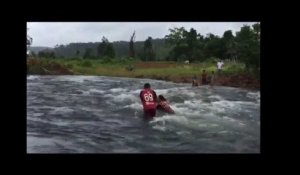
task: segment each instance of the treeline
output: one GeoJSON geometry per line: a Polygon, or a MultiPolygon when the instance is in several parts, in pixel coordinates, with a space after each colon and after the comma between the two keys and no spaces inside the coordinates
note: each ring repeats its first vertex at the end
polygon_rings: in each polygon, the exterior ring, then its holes
{"type": "MultiPolygon", "coordinates": [[[[77,57],[84,58],[84,56],[90,56],[90,58],[94,58],[95,59],[99,58],[99,53],[98,48],[101,43],[103,47],[103,41],[101,42],[97,42],[91,43],[93,42],[85,43],[71,43],[67,45],[56,45],[53,49],[49,50],[49,49],[36,52],[31,52],[35,55],[38,55],[39,52],[46,53],[54,52],[55,56],[61,58],[72,58],[77,57]]],[[[165,39],[152,39],[151,43],[153,47],[153,50],[156,54],[155,60],[165,60],[166,57],[172,48],[165,44],[165,39]]],[[[127,41],[118,41],[114,42],[111,42],[112,45],[115,53],[115,57],[118,58],[122,58],[129,57],[129,42],[127,41]]],[[[144,53],[144,41],[136,41],[134,43],[135,57],[140,58],[138,59],[143,59],[144,53]]],[[[105,39],[105,43],[106,42],[110,43],[107,38],[103,37],[102,39],[106,38],[105,39]]],[[[34,47],[30,50],[34,51],[34,47]]]]}

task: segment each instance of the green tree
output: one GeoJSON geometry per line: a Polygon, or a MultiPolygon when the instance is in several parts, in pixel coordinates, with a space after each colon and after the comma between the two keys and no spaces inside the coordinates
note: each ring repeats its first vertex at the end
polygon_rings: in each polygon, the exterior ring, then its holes
{"type": "Polygon", "coordinates": [[[103,36],[102,38],[102,42],[98,45],[97,49],[97,53],[99,58],[109,57],[110,58],[114,58],[116,54],[115,55],[115,51],[112,43],[109,42],[108,39],[103,36]]]}
{"type": "Polygon", "coordinates": [[[102,42],[98,45],[97,50],[98,57],[100,57],[100,58],[104,56],[105,56],[105,51],[106,47],[109,42],[108,39],[103,36],[102,38],[102,42]]]}
{"type": "Polygon", "coordinates": [[[230,59],[234,59],[237,60],[237,42],[233,39],[234,40],[229,40],[226,44],[226,50],[225,57],[230,59]]]}
{"type": "Polygon", "coordinates": [[[77,48],[76,55],[78,58],[80,54],[80,52],[77,48]]]}
{"type": "Polygon", "coordinates": [[[115,57],[115,53],[113,45],[111,43],[107,43],[105,48],[104,53],[103,55],[109,57],[110,58],[114,58],[115,57]]]}
{"type": "Polygon", "coordinates": [[[169,28],[170,34],[165,36],[166,42],[169,45],[173,46],[173,47],[169,54],[168,59],[169,60],[173,60],[182,61],[187,59],[192,62],[195,61],[199,61],[204,60],[204,54],[205,42],[206,42],[204,38],[200,33],[198,34],[196,30],[192,28],[188,31],[186,31],[184,27],[179,28],[170,29],[169,28]]]}
{"type": "Polygon", "coordinates": [[[44,50],[45,51],[41,51],[38,53],[38,57],[51,58],[55,58],[55,55],[54,51],[44,50]]]}
{"type": "Polygon", "coordinates": [[[48,58],[55,58],[55,54],[53,50],[51,53],[50,51],[48,56],[50,57],[48,58]]]}
{"type": "MultiPolygon", "coordinates": [[[[30,54],[29,49],[28,49],[32,43],[32,39],[33,41],[32,37],[30,37],[27,33],[27,43],[26,41],[27,47],[27,54],[30,54]]],[[[27,28],[27,32],[29,29],[30,28],[27,28]]]]}
{"type": "Polygon", "coordinates": [[[223,35],[223,39],[227,41],[234,39],[234,37],[231,30],[226,30],[228,31],[225,31],[223,35]]]}
{"type": "Polygon", "coordinates": [[[45,52],[43,51],[39,51],[38,53],[38,57],[45,57],[45,52]]]}
{"type": "Polygon", "coordinates": [[[144,45],[144,49],[143,60],[147,61],[151,61],[155,60],[155,55],[152,44],[152,39],[153,38],[149,37],[145,40],[144,45]]]}
{"type": "Polygon", "coordinates": [[[29,47],[32,43],[32,39],[28,34],[27,36],[27,44],[29,47]]]}
{"type": "Polygon", "coordinates": [[[187,45],[187,51],[186,55],[189,60],[193,62],[193,61],[198,60],[202,60],[203,58],[203,51],[202,53],[203,45],[202,41],[204,37],[199,34],[197,34],[197,31],[195,29],[191,28],[189,32],[185,32],[186,34],[185,38],[187,45]]]}
{"type": "Polygon", "coordinates": [[[223,40],[222,53],[223,51],[222,57],[225,58],[231,59],[235,57],[236,53],[236,43],[234,41],[234,37],[231,30],[228,30],[224,32],[222,40],[223,40]]]}
{"type": "Polygon", "coordinates": [[[215,57],[217,57],[223,59],[224,51],[224,44],[221,38],[220,37],[210,33],[211,34],[207,34],[206,38],[204,39],[205,43],[203,50],[204,53],[206,58],[215,57]]]}
{"type": "Polygon", "coordinates": [[[134,58],[135,56],[134,44],[135,34],[135,30],[130,38],[129,47],[129,57],[134,58]]]}
{"type": "Polygon", "coordinates": [[[254,31],[256,35],[258,41],[260,41],[260,32],[261,34],[260,29],[260,23],[256,23],[252,25],[254,31]]]}
{"type": "Polygon", "coordinates": [[[85,52],[83,56],[84,59],[90,58],[91,56],[92,49],[91,48],[87,48],[85,51],[85,52]]]}
{"type": "Polygon", "coordinates": [[[169,29],[170,33],[170,34],[165,36],[167,46],[168,45],[173,46],[173,47],[168,56],[167,60],[180,61],[182,61],[188,58],[189,51],[190,51],[189,47],[188,42],[192,42],[191,41],[188,35],[190,33],[186,31],[184,27],[178,28],[175,27],[174,29],[169,29]]]}
{"type": "Polygon", "coordinates": [[[166,42],[166,43],[170,45],[174,45],[178,46],[181,45],[182,42],[185,36],[184,36],[186,33],[187,32],[184,27],[179,28],[169,29],[170,33],[170,34],[165,36],[166,42]]]}
{"type": "Polygon", "coordinates": [[[254,25],[252,29],[250,26],[244,25],[239,32],[236,33],[237,51],[238,58],[245,63],[247,70],[252,70],[257,73],[259,73],[260,67],[260,44],[259,37],[257,31],[261,30],[259,28],[258,30],[258,25],[254,25]]]}

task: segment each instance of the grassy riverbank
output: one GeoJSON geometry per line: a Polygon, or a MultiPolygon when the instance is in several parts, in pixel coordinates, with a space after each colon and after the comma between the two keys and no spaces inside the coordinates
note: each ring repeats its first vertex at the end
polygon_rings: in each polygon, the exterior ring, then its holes
{"type": "MultiPolygon", "coordinates": [[[[121,77],[144,78],[148,78],[162,80],[185,83],[191,83],[193,75],[195,75],[200,83],[200,78],[203,68],[207,71],[209,76],[213,70],[216,74],[216,65],[213,61],[209,62],[188,64],[173,62],[145,62],[136,60],[124,59],[108,59],[104,60],[82,59],[54,59],[32,58],[27,58],[27,73],[31,75],[87,75],[110,76],[121,77]]],[[[219,85],[237,87],[259,90],[260,86],[260,80],[253,75],[245,71],[245,65],[241,63],[225,62],[224,68],[221,74],[216,77],[215,85],[219,85]]]]}

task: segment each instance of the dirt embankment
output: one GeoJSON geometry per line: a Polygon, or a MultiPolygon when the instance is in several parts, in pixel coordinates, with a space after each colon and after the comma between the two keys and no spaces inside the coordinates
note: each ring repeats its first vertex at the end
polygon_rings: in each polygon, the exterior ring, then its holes
{"type": "MultiPolygon", "coordinates": [[[[260,90],[260,81],[251,76],[244,74],[240,74],[242,75],[224,75],[216,76],[215,80],[213,85],[218,86],[226,86],[242,88],[254,90],[260,90]]],[[[192,77],[182,76],[137,76],[134,78],[147,78],[160,80],[171,81],[177,83],[190,83],[192,86],[192,77]]],[[[197,81],[200,86],[202,85],[201,82],[202,81],[198,79],[197,81]]]]}
{"type": "Polygon", "coordinates": [[[47,75],[72,75],[75,73],[64,65],[54,62],[42,60],[31,58],[27,58],[27,72],[28,74],[47,75]]]}

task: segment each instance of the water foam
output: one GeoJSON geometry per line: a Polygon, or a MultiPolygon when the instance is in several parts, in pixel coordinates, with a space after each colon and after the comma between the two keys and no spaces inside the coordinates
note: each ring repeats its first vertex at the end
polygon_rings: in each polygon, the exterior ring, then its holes
{"type": "Polygon", "coordinates": [[[122,92],[127,91],[125,89],[121,88],[115,88],[108,90],[113,93],[120,92],[122,92]]]}
{"type": "Polygon", "coordinates": [[[248,92],[246,96],[249,98],[255,99],[259,104],[260,102],[260,92],[248,92]]]}
{"type": "Polygon", "coordinates": [[[141,91],[142,90],[132,90],[134,91],[130,91],[129,93],[134,94],[138,94],[139,95],[141,91]]]}
{"type": "Polygon", "coordinates": [[[129,105],[124,106],[124,108],[129,108],[133,109],[138,110],[142,109],[143,107],[141,103],[136,103],[138,102],[134,103],[133,103],[129,105]]]}
{"type": "Polygon", "coordinates": [[[156,89],[153,91],[155,91],[157,95],[163,95],[167,94],[168,90],[169,89],[156,89]]]}
{"type": "Polygon", "coordinates": [[[152,123],[159,123],[159,122],[163,123],[167,121],[170,122],[176,123],[183,124],[187,125],[188,124],[188,120],[185,116],[179,115],[169,115],[167,114],[161,117],[157,117],[155,118],[151,121],[149,122],[152,123]]]}
{"type": "Polygon", "coordinates": [[[83,83],[84,80],[88,79],[88,76],[58,76],[53,79],[51,80],[54,81],[69,81],[74,82],[83,83]]]}
{"type": "Polygon", "coordinates": [[[74,110],[67,107],[55,107],[53,111],[50,111],[50,114],[61,114],[70,113],[74,111],[74,110]]]}
{"type": "Polygon", "coordinates": [[[118,102],[127,101],[131,101],[135,102],[139,100],[138,97],[135,96],[131,94],[119,94],[121,95],[117,95],[113,96],[113,101],[118,102]]]}
{"type": "Polygon", "coordinates": [[[29,75],[31,76],[27,76],[27,80],[34,80],[39,78],[39,76],[33,75],[29,75]]]}
{"type": "Polygon", "coordinates": [[[246,95],[247,97],[256,99],[260,98],[260,92],[248,92],[246,95]]]}
{"type": "Polygon", "coordinates": [[[177,107],[175,103],[174,107],[173,105],[172,108],[175,112],[177,114],[187,116],[199,116],[201,111],[197,111],[197,110],[190,109],[187,107],[177,107]]]}
{"type": "Polygon", "coordinates": [[[167,129],[165,126],[155,125],[151,128],[162,131],[166,131],[167,129]]]}
{"type": "Polygon", "coordinates": [[[104,94],[106,92],[102,90],[94,89],[93,88],[88,90],[90,93],[95,93],[104,94]]]}
{"type": "Polygon", "coordinates": [[[220,101],[223,100],[224,100],[221,96],[217,95],[211,95],[207,98],[211,99],[215,99],[220,101]]]}

